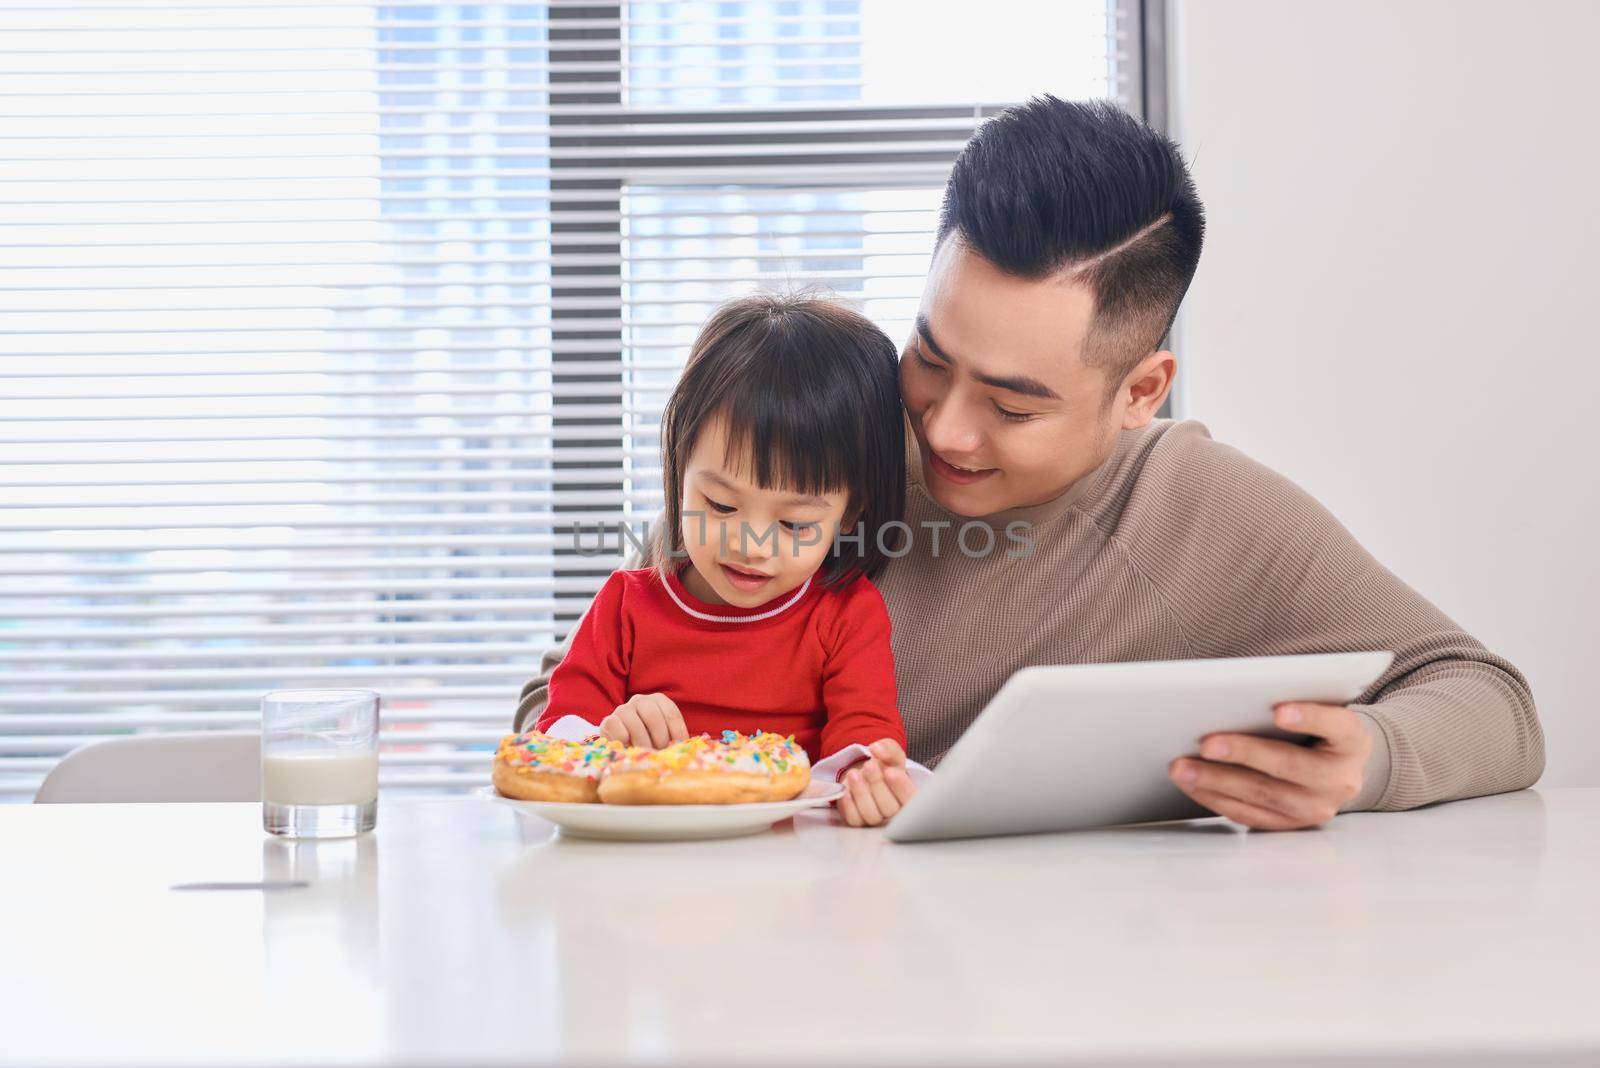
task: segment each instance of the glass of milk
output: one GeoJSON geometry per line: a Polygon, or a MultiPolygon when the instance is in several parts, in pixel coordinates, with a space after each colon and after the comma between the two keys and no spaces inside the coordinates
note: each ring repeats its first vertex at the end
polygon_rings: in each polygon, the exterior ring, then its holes
{"type": "Polygon", "coordinates": [[[372,829],[376,825],[378,764],[377,756],[379,693],[362,690],[285,690],[266,694],[262,700],[262,769],[263,825],[267,832],[290,838],[346,838],[372,829]]]}

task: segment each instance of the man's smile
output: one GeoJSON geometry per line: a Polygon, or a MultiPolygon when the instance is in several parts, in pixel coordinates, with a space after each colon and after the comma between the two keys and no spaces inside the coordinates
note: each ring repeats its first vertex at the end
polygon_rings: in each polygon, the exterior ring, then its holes
{"type": "Polygon", "coordinates": [[[969,468],[956,465],[946,460],[930,448],[929,450],[930,466],[940,477],[955,484],[964,485],[980,481],[999,472],[999,468],[969,468]]]}

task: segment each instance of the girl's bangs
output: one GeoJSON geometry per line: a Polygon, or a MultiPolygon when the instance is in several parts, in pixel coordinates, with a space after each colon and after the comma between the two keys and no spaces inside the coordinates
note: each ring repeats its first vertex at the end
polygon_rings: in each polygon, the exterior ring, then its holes
{"type": "Polygon", "coordinates": [[[816,403],[822,398],[778,395],[758,389],[740,390],[725,399],[717,411],[725,431],[724,465],[751,477],[760,488],[806,494],[849,492],[854,489],[854,458],[860,455],[859,428],[853,425],[851,407],[816,403]]]}

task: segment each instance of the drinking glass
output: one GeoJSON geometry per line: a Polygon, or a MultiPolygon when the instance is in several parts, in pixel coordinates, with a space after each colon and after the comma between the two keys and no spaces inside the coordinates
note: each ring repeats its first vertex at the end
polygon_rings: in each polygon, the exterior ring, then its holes
{"type": "Polygon", "coordinates": [[[266,694],[262,700],[262,768],[263,826],[267,832],[289,838],[346,838],[373,829],[376,820],[378,772],[377,756],[379,693],[362,690],[285,690],[266,694]]]}

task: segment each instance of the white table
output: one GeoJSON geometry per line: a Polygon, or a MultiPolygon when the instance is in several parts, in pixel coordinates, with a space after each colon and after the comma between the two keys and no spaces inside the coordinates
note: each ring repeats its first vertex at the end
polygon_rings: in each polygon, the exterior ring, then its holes
{"type": "Polygon", "coordinates": [[[0,1064],[649,1064],[653,1065],[1142,1063],[1414,1056],[1405,1063],[1596,1063],[1600,1055],[1600,788],[1516,793],[1403,814],[1344,816],[1320,832],[1247,835],[1217,821],[985,841],[900,846],[813,814],[757,838],[686,844],[608,844],[561,839],[550,827],[483,800],[384,802],[376,834],[345,842],[291,843],[263,837],[255,805],[0,806],[0,1064]],[[308,881],[298,890],[178,891],[174,883],[308,881]]]}

